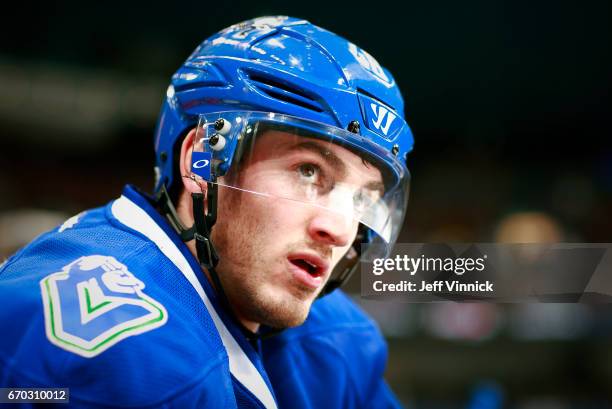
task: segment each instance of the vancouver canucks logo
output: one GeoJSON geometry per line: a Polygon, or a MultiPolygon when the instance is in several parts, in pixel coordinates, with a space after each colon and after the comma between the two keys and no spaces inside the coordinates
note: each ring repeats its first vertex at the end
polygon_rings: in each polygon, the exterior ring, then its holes
{"type": "Polygon", "coordinates": [[[44,307],[46,334],[49,340],[55,345],[84,357],[94,357],[127,337],[143,333],[164,325],[167,320],[167,312],[161,304],[143,293],[144,283],[129,272],[126,266],[109,256],[93,255],[80,258],[64,267],[63,271],[52,274],[40,281],[44,307]]]}

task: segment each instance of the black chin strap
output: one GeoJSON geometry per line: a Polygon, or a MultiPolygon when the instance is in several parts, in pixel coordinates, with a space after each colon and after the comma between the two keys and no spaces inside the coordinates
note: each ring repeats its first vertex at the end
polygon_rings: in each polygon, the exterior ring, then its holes
{"type": "Polygon", "coordinates": [[[214,281],[215,286],[223,291],[216,273],[215,268],[218,264],[219,258],[213,245],[210,236],[212,228],[216,221],[217,205],[217,185],[213,183],[208,182],[208,213],[205,212],[204,197],[203,193],[192,193],[192,199],[194,222],[194,227],[193,239],[197,240],[195,241],[198,259],[202,267],[210,271],[214,281]]]}
{"type": "Polygon", "coordinates": [[[232,309],[217,272],[216,267],[219,261],[219,257],[211,240],[211,231],[216,221],[217,213],[218,184],[207,181],[207,198],[201,193],[191,193],[193,208],[194,225],[187,229],[181,222],[174,206],[166,189],[163,185],[156,197],[156,203],[158,207],[165,216],[184,242],[195,240],[197,258],[202,269],[208,271],[214,286],[225,309],[243,333],[249,342],[266,339],[280,333],[283,329],[270,329],[264,333],[254,333],[242,324],[232,309]],[[208,211],[206,212],[205,199],[208,211]]]}

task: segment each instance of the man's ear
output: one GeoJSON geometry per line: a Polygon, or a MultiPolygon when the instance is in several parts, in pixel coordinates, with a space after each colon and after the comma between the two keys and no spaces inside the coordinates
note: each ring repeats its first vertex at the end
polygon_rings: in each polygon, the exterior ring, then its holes
{"type": "Polygon", "coordinates": [[[205,193],[206,189],[206,184],[204,183],[200,184],[193,178],[191,170],[191,161],[193,146],[193,140],[196,135],[196,127],[187,134],[182,143],[181,147],[179,168],[181,176],[181,181],[186,192],[190,193],[205,193]]]}

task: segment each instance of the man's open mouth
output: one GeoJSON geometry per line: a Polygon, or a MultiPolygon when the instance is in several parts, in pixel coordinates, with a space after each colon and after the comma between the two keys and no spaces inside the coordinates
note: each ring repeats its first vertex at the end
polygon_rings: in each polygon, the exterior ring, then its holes
{"type": "Polygon", "coordinates": [[[321,274],[317,271],[319,270],[316,265],[310,263],[305,260],[301,259],[293,259],[295,260],[290,260],[290,262],[299,267],[305,270],[311,275],[315,276],[319,276],[321,274]]]}
{"type": "Polygon", "coordinates": [[[318,256],[310,254],[293,254],[288,257],[289,262],[301,269],[305,271],[310,275],[314,277],[319,277],[325,274],[328,268],[328,262],[318,256]]]}

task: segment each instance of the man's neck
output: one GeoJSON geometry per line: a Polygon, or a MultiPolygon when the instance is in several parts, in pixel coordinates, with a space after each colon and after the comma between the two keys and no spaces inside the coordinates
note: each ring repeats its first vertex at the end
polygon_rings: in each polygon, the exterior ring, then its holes
{"type": "MultiPolygon", "coordinates": [[[[191,198],[184,192],[180,196],[177,207],[176,206],[177,214],[181,222],[185,226],[191,226],[195,223],[192,214],[191,198]]],[[[234,315],[241,324],[243,326],[248,330],[254,333],[258,331],[260,324],[246,319],[234,308],[230,305],[231,308],[234,315]]],[[[195,240],[191,240],[185,243],[190,251],[198,260],[195,240]]],[[[219,291],[216,287],[214,281],[211,277],[210,272],[206,269],[202,267],[202,271],[210,284],[217,292],[219,291]]],[[[229,299],[226,301],[231,304],[229,299]]]]}

